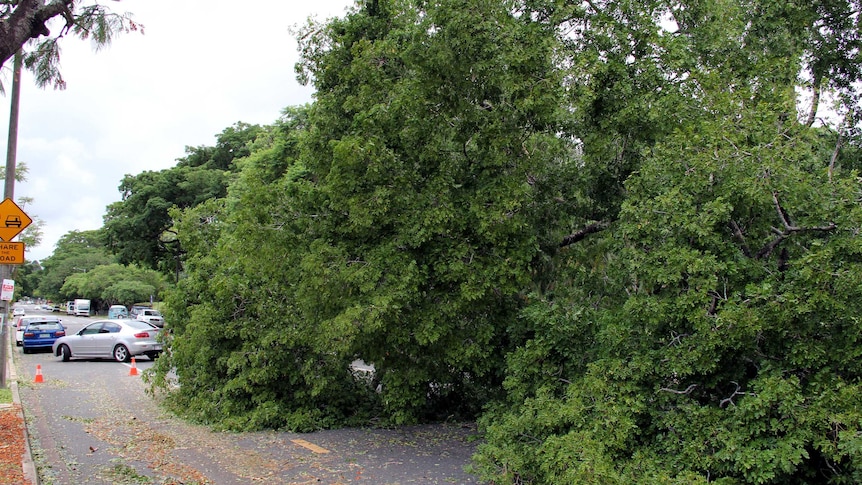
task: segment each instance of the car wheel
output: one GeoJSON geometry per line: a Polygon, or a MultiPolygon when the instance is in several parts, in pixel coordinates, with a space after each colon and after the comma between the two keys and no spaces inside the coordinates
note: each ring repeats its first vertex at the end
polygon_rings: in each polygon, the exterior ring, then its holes
{"type": "Polygon", "coordinates": [[[124,345],[118,345],[114,348],[113,355],[116,361],[121,362],[126,362],[130,360],[130,356],[129,351],[124,345]]]}
{"type": "Polygon", "coordinates": [[[16,341],[16,346],[20,347],[23,346],[23,343],[19,341],[16,341]]]}
{"type": "Polygon", "coordinates": [[[71,353],[70,348],[66,345],[61,345],[59,349],[58,350],[58,354],[62,356],[62,362],[66,362],[70,361],[71,357],[71,353]]]}
{"type": "Polygon", "coordinates": [[[23,348],[23,352],[24,354],[28,354],[30,353],[30,349],[26,347],[23,348]]]}

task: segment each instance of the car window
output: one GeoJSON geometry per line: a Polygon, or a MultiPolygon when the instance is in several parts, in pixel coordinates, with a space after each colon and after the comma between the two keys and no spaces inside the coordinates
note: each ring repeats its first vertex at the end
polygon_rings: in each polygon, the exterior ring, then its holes
{"type": "Polygon", "coordinates": [[[100,331],[102,327],[102,323],[94,323],[84,328],[82,332],[80,333],[83,335],[87,335],[98,334],[100,331]]]}
{"type": "Polygon", "coordinates": [[[31,323],[28,327],[28,329],[35,331],[63,330],[63,328],[60,324],[52,322],[40,322],[38,323],[31,323]]]}
{"type": "Polygon", "coordinates": [[[111,322],[107,322],[103,324],[103,328],[102,333],[117,333],[121,331],[121,326],[117,324],[111,322]]]}

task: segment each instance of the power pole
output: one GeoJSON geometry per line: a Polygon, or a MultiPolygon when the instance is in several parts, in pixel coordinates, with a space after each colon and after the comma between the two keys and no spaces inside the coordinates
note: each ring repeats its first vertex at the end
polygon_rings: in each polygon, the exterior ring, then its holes
{"type": "MultiPolygon", "coordinates": [[[[14,199],[14,189],[17,153],[18,122],[20,98],[20,83],[22,63],[21,50],[14,55],[13,66],[12,90],[10,101],[10,116],[4,190],[4,199],[14,199]]],[[[9,326],[7,320],[10,308],[10,302],[4,300],[3,309],[3,314],[0,318],[0,360],[0,388],[6,388],[7,356],[9,326]]],[[[0,269],[0,279],[11,279],[12,267],[8,264],[1,264],[0,269]]]]}

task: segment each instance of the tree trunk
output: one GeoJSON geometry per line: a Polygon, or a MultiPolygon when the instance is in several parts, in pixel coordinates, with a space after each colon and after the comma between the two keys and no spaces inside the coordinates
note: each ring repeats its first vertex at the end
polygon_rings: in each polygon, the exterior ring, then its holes
{"type": "Polygon", "coordinates": [[[68,10],[74,0],[58,0],[45,5],[43,0],[20,0],[17,6],[9,17],[0,21],[0,67],[18,51],[22,48],[28,39],[51,34],[46,25],[48,20],[68,10]]]}

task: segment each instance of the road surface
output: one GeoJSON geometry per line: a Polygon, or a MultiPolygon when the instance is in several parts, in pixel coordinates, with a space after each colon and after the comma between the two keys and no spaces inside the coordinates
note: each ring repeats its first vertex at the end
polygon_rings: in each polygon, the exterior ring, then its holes
{"type": "MultiPolygon", "coordinates": [[[[477,444],[475,427],[471,424],[454,424],[410,427],[395,429],[350,429],[301,434],[281,432],[223,433],[187,423],[166,413],[147,395],[140,375],[153,364],[145,357],[136,360],[137,375],[131,375],[130,365],[106,360],[74,360],[66,363],[49,353],[24,354],[18,348],[14,349],[21,397],[27,419],[36,465],[43,485],[86,484],[101,485],[144,484],[198,485],[291,484],[476,484],[478,480],[464,470],[477,444]],[[43,383],[33,383],[37,364],[41,367],[43,383]]],[[[82,318],[60,315],[71,333],[96,317],[82,318]]]]}

